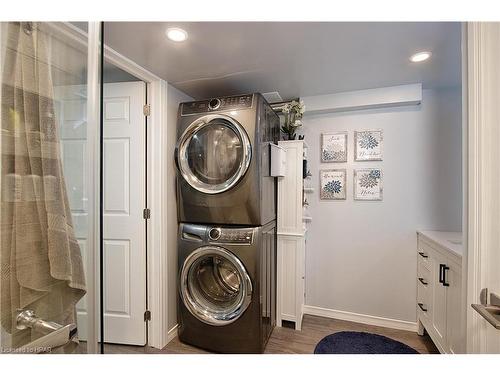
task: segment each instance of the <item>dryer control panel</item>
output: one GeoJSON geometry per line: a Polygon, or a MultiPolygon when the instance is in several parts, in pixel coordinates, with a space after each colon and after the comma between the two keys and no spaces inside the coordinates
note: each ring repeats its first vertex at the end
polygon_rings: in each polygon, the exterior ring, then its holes
{"type": "Polygon", "coordinates": [[[181,116],[212,112],[216,111],[231,110],[251,108],[253,103],[253,94],[245,94],[247,95],[242,95],[209,99],[205,100],[192,102],[182,103],[181,112],[181,116]]]}
{"type": "Polygon", "coordinates": [[[253,229],[222,228],[218,227],[213,227],[209,229],[208,234],[211,243],[212,242],[230,244],[251,244],[253,240],[253,229]]]}

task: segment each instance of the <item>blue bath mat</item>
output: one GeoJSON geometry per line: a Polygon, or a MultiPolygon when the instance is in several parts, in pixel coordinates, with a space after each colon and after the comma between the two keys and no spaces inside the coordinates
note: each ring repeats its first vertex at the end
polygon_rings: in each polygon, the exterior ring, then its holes
{"type": "Polygon", "coordinates": [[[326,336],[315,346],[314,354],[419,354],[416,350],[398,341],[380,335],[362,332],[357,332],[343,331],[326,336]]]}

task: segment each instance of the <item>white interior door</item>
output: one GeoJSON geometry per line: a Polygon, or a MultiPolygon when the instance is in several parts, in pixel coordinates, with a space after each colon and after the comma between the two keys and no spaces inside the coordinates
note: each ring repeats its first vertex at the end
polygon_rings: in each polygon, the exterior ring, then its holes
{"type": "Polygon", "coordinates": [[[104,84],[104,141],[103,162],[104,178],[103,195],[104,227],[103,231],[104,243],[104,314],[105,342],[146,345],[146,326],[144,320],[144,313],[146,309],[146,266],[145,225],[143,215],[145,204],[145,120],[142,107],[145,103],[145,85],[142,81],[104,84]]]}
{"type": "MultiPolygon", "coordinates": [[[[144,313],[146,309],[146,262],[145,229],[143,210],[145,206],[145,120],[142,107],[145,103],[145,84],[142,82],[106,83],[104,89],[104,144],[103,159],[104,181],[103,191],[104,282],[104,314],[105,342],[138,345],[146,345],[146,326],[144,320],[144,313]]],[[[87,206],[85,186],[80,168],[85,164],[85,136],[86,132],[85,103],[86,92],[84,86],[71,86],[57,89],[57,93],[61,125],[61,141],[63,153],[63,162],[69,198],[77,235],[85,261],[87,206]]],[[[85,298],[77,305],[78,323],[81,340],[86,340],[82,334],[86,332],[86,302],[85,298]]]]}

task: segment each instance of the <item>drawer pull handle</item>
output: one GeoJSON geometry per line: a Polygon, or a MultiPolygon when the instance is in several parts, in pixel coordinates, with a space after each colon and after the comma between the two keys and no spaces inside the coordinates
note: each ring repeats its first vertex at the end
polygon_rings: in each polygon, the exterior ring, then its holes
{"type": "Polygon", "coordinates": [[[424,285],[428,285],[428,281],[427,283],[423,278],[418,278],[419,281],[424,285]]]}
{"type": "Polygon", "coordinates": [[[446,280],[446,271],[450,269],[449,267],[444,264],[440,264],[439,273],[439,282],[444,286],[450,286],[450,285],[446,280]]]}
{"type": "Polygon", "coordinates": [[[423,307],[423,303],[418,303],[419,308],[423,311],[425,312],[429,311],[427,309],[423,307]]]}
{"type": "Polygon", "coordinates": [[[447,287],[451,285],[446,281],[446,271],[450,269],[448,266],[444,265],[443,265],[442,282],[443,286],[445,286],[447,287]]]}
{"type": "Polygon", "coordinates": [[[418,254],[424,258],[428,258],[428,254],[427,256],[424,252],[419,252],[418,254]]]}

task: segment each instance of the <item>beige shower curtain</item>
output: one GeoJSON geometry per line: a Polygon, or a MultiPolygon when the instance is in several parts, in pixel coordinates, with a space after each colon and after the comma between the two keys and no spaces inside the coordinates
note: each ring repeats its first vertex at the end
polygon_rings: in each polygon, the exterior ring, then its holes
{"type": "Polygon", "coordinates": [[[86,290],[81,253],[75,237],[63,173],[56,117],[54,112],[53,89],[47,34],[39,30],[36,23],[23,22],[19,23],[12,22],[7,25],[7,33],[4,63],[1,80],[1,103],[2,107],[1,134],[1,241],[0,255],[1,277],[1,326],[12,335],[12,346],[17,347],[25,344],[34,338],[29,329],[22,331],[17,330],[15,321],[18,309],[32,309],[41,318],[63,324],[76,322],[75,305],[84,295],[86,290]]]}

